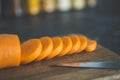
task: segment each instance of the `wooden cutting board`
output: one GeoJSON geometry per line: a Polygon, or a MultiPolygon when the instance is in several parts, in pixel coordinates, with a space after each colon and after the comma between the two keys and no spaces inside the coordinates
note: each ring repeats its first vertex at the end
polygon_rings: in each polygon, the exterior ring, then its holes
{"type": "Polygon", "coordinates": [[[5,69],[1,69],[0,72],[0,80],[101,80],[106,79],[111,80],[109,79],[116,80],[120,80],[120,69],[89,69],[75,68],[71,68],[57,67],[53,67],[50,65],[62,62],[68,62],[85,61],[97,61],[114,60],[119,60],[120,62],[120,56],[113,52],[99,45],[98,46],[96,51],[90,53],[84,52],[76,54],[63,56],[64,57],[60,57],[48,60],[44,60],[39,62],[34,62],[26,65],[22,65],[19,67],[9,68],[5,69]]]}

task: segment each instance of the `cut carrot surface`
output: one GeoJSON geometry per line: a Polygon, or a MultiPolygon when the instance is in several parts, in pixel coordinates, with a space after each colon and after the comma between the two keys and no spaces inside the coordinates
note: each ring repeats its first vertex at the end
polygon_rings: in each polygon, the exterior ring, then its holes
{"type": "Polygon", "coordinates": [[[40,40],[41,39],[30,39],[26,41],[21,45],[21,62],[22,64],[26,64],[31,62],[35,60],[40,54],[42,50],[42,46],[40,40]]]}
{"type": "Polygon", "coordinates": [[[63,36],[62,39],[63,43],[63,47],[62,51],[58,54],[58,56],[62,56],[66,54],[71,50],[72,46],[72,42],[71,38],[67,36],[63,36]]]}
{"type": "Polygon", "coordinates": [[[77,52],[79,48],[81,43],[80,44],[80,39],[78,35],[70,35],[69,37],[71,38],[72,42],[72,47],[68,54],[72,54],[77,52]]]}
{"type": "Polygon", "coordinates": [[[50,59],[56,56],[62,51],[63,47],[63,43],[61,38],[59,37],[54,37],[52,38],[53,44],[53,49],[51,53],[45,58],[50,59]]]}
{"type": "Polygon", "coordinates": [[[77,52],[81,52],[86,48],[87,44],[87,37],[83,35],[81,35],[79,36],[81,45],[80,46],[77,52]]]}
{"type": "Polygon", "coordinates": [[[63,56],[69,54],[79,53],[83,51],[83,50],[87,52],[91,52],[95,50],[96,50],[97,46],[97,41],[95,40],[91,40],[86,37],[87,36],[81,35],[73,34],[66,36],[57,36],[50,38],[52,37],[46,36],[42,37],[39,39],[29,39],[21,44],[20,43],[18,36],[14,34],[0,34],[0,69],[10,67],[19,66],[21,64],[26,64],[35,61],[39,61],[45,59],[51,59],[51,58],[63,56]]]}
{"type": "Polygon", "coordinates": [[[38,57],[37,57],[36,61],[39,61],[43,59],[51,53],[53,49],[53,43],[51,38],[49,37],[44,37],[40,38],[40,39],[42,46],[42,51],[38,57]]]}
{"type": "Polygon", "coordinates": [[[88,41],[85,51],[90,52],[95,50],[97,45],[97,42],[94,40],[88,40],[88,41]]]}
{"type": "Polygon", "coordinates": [[[19,66],[20,64],[21,53],[20,46],[20,42],[18,36],[13,34],[0,34],[0,68],[4,68],[8,67],[19,66]]]}

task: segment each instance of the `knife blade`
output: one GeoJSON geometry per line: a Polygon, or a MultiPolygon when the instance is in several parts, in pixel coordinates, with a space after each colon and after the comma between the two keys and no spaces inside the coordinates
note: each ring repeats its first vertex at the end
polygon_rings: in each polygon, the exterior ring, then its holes
{"type": "Polygon", "coordinates": [[[120,68],[120,61],[94,61],[92,62],[81,62],[67,63],[63,63],[57,64],[54,66],[63,67],[77,67],[80,68],[78,67],[83,68],[112,68],[110,69],[120,68]]]}

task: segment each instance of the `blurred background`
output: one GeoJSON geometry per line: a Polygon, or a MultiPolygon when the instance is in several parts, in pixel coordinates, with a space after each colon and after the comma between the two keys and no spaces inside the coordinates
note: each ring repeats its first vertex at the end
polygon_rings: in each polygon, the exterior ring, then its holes
{"type": "Polygon", "coordinates": [[[74,33],[81,34],[88,36],[89,38],[97,40],[99,44],[117,53],[118,54],[120,54],[120,0],[0,0],[0,33],[7,33],[14,34],[18,34],[22,42],[30,38],[36,38],[41,37],[47,35],[49,36],[62,35],[74,33]]]}

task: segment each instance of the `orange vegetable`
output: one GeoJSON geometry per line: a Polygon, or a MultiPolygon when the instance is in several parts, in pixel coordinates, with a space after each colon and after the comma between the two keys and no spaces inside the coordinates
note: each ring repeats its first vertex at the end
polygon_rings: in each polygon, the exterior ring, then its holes
{"type": "Polygon", "coordinates": [[[21,53],[20,46],[20,42],[18,36],[13,34],[0,34],[0,68],[4,68],[8,67],[19,66],[20,64],[21,53]]]}
{"type": "Polygon", "coordinates": [[[38,57],[37,57],[36,61],[39,61],[43,59],[50,54],[53,49],[53,43],[51,38],[49,37],[43,37],[41,38],[40,39],[40,40],[42,44],[42,51],[38,57]]]}
{"type": "Polygon", "coordinates": [[[81,52],[86,48],[87,44],[87,37],[82,35],[79,36],[81,45],[80,46],[77,52],[81,52]]]}
{"type": "Polygon", "coordinates": [[[26,64],[31,62],[37,58],[40,54],[42,49],[42,45],[41,44],[40,39],[30,39],[26,41],[21,45],[21,62],[22,64],[26,64]]]}
{"type": "Polygon", "coordinates": [[[72,42],[71,38],[67,36],[63,36],[62,39],[63,43],[63,47],[62,51],[58,54],[58,56],[62,56],[66,54],[71,50],[72,46],[72,42]]]}
{"type": "Polygon", "coordinates": [[[94,40],[88,40],[88,41],[85,51],[90,52],[95,50],[97,45],[97,42],[94,40]]]}
{"type": "Polygon", "coordinates": [[[50,59],[56,56],[62,51],[63,47],[63,43],[61,38],[59,37],[54,37],[52,38],[53,42],[53,49],[51,53],[45,58],[50,59]]]}
{"type": "Polygon", "coordinates": [[[78,35],[70,35],[69,37],[71,38],[72,42],[72,47],[70,51],[69,50],[68,54],[72,54],[78,51],[79,48],[81,43],[80,44],[80,39],[78,35]]]}

